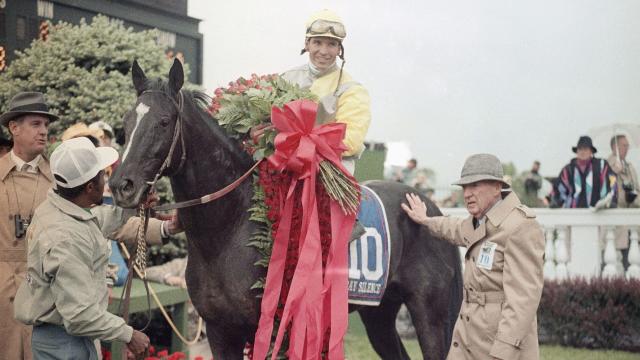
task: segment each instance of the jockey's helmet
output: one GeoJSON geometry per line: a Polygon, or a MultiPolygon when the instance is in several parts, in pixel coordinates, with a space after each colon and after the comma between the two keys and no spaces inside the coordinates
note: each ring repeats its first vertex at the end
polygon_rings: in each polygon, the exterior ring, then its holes
{"type": "Polygon", "coordinates": [[[313,14],[306,23],[306,38],[319,37],[328,37],[337,39],[341,42],[346,36],[346,32],[344,24],[341,18],[332,11],[324,9],[313,14]]]}

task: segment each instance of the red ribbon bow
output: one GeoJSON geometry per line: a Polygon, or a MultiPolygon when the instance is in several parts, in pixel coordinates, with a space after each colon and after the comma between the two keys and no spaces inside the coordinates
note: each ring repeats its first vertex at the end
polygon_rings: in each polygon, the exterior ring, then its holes
{"type": "Polygon", "coordinates": [[[280,296],[295,199],[293,195],[298,182],[302,180],[302,223],[300,231],[298,260],[288,293],[271,358],[275,360],[287,328],[291,322],[288,357],[292,359],[319,359],[328,333],[328,359],[344,359],[343,338],[347,330],[348,312],[347,246],[356,215],[345,215],[338,203],[331,200],[331,243],[325,269],[322,268],[322,254],[318,208],[316,198],[316,184],[320,161],[329,161],[348,175],[339,158],[346,148],[342,142],[346,128],[344,123],[331,123],[315,127],[317,104],[309,100],[299,100],[286,104],[283,109],[272,108],[272,122],[279,132],[275,140],[275,153],[267,159],[276,169],[294,174],[285,194],[281,194],[284,201],[279,227],[276,232],[265,285],[265,290],[261,305],[261,315],[255,339],[254,352],[255,359],[264,359],[270,347],[274,318],[280,296]]]}
{"type": "Polygon", "coordinates": [[[317,104],[309,100],[299,100],[286,104],[282,110],[274,106],[272,110],[272,123],[279,132],[275,139],[275,152],[268,160],[279,170],[288,170],[297,175],[299,179],[307,178],[316,172],[313,166],[324,160],[328,160],[338,167],[342,167],[340,159],[342,153],[348,149],[342,142],[346,129],[346,125],[342,123],[330,123],[315,127],[315,122],[317,110],[317,104]]]}

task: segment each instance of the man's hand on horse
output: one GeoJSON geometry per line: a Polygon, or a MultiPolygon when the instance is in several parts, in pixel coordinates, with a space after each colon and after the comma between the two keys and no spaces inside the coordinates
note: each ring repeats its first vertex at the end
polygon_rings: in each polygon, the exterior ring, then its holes
{"type": "Polygon", "coordinates": [[[275,127],[271,124],[269,123],[265,123],[252,127],[250,131],[250,136],[255,145],[256,144],[257,144],[261,137],[264,136],[265,132],[274,128],[275,127]]]}
{"type": "Polygon", "coordinates": [[[407,193],[406,197],[408,205],[404,203],[400,204],[402,208],[412,220],[419,224],[426,225],[428,220],[426,204],[422,201],[418,195],[411,193],[407,193]]]}

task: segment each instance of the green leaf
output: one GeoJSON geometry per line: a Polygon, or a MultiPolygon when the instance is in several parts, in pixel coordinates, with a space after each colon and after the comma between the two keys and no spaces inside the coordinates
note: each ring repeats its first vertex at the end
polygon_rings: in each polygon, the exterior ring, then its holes
{"type": "Polygon", "coordinates": [[[269,260],[264,258],[259,260],[254,263],[255,266],[259,266],[267,268],[269,263],[269,260]]]}
{"type": "Polygon", "coordinates": [[[264,278],[259,278],[251,287],[250,289],[252,290],[255,289],[264,289],[266,281],[264,278]]]}

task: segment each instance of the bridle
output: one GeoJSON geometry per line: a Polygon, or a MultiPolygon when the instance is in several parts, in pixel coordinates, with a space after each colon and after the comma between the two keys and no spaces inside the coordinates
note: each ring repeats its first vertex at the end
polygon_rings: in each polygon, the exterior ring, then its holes
{"type": "Polygon", "coordinates": [[[164,92],[159,90],[145,90],[139,95],[141,96],[147,93],[158,93],[168,98],[175,107],[177,112],[176,119],[176,123],[174,128],[174,132],[170,148],[168,153],[160,168],[154,177],[153,180],[147,183],[152,189],[163,174],[171,165],[171,163],[175,149],[179,140],[181,148],[181,155],[180,162],[177,169],[172,173],[166,176],[172,176],[177,174],[180,172],[186,161],[186,149],[184,140],[183,121],[182,112],[183,114],[184,96],[182,91],[179,92],[178,102],[170,96],[164,92]]]}
{"type": "MultiPolygon", "coordinates": [[[[141,96],[146,93],[159,93],[168,98],[173,103],[177,110],[176,123],[170,149],[160,168],[152,180],[146,183],[150,186],[150,191],[152,191],[158,181],[165,171],[170,167],[175,149],[179,141],[181,148],[181,155],[180,162],[176,170],[166,176],[173,176],[179,173],[182,169],[187,158],[184,138],[183,123],[183,116],[184,96],[182,91],[179,92],[179,97],[177,101],[163,91],[157,90],[145,90],[139,95],[141,96]]],[[[168,204],[152,207],[156,211],[163,211],[184,208],[211,202],[224,196],[239,186],[246,178],[250,176],[262,161],[261,160],[256,163],[240,177],[230,184],[217,191],[195,199],[180,202],[172,204],[168,204]]]]}

